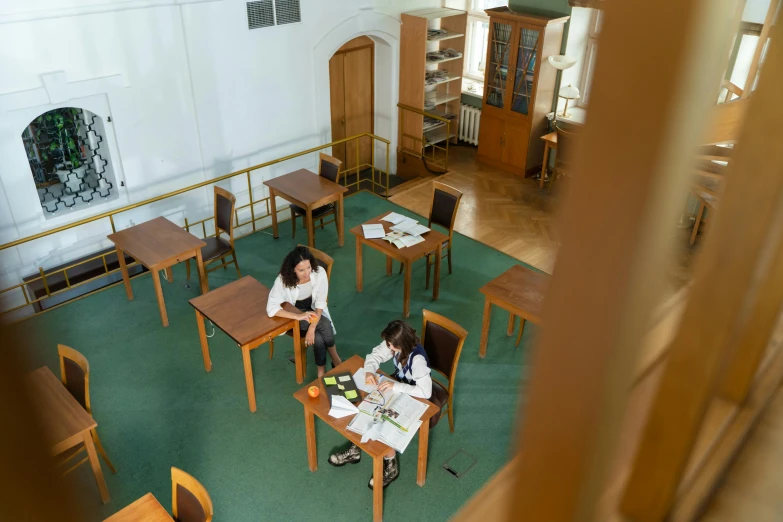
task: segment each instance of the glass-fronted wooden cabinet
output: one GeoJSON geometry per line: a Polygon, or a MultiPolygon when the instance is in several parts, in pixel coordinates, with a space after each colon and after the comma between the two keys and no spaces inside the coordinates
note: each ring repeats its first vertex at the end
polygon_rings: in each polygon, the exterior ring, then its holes
{"type": "Polygon", "coordinates": [[[542,59],[560,53],[564,25],[568,17],[556,18],[542,17],[515,12],[506,7],[486,10],[491,19],[485,69],[485,86],[478,155],[478,159],[522,175],[541,167],[543,144],[539,138],[546,132],[546,114],[552,110],[557,71],[542,59]]]}

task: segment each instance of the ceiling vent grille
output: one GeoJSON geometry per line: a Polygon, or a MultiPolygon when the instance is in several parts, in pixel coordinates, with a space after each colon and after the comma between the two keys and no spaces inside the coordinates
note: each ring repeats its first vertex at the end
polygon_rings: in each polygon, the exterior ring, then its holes
{"type": "Polygon", "coordinates": [[[275,25],[274,23],[273,0],[261,0],[255,1],[247,2],[246,6],[247,10],[248,26],[249,29],[256,29],[275,25]]]}
{"type": "Polygon", "coordinates": [[[279,25],[302,22],[301,21],[300,0],[275,0],[275,9],[277,25],[279,25]]]}
{"type": "Polygon", "coordinates": [[[301,22],[301,15],[300,0],[262,0],[246,2],[249,29],[255,29],[301,22]]]}

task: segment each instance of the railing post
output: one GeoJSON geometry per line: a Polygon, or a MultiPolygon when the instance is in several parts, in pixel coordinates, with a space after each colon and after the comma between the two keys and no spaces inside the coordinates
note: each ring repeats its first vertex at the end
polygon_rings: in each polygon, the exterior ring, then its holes
{"type": "Polygon", "coordinates": [[[113,215],[109,215],[110,222],[112,230],[112,233],[116,233],[116,229],[115,224],[113,219],[113,215]]]}
{"type": "Polygon", "coordinates": [[[247,177],[248,190],[250,205],[251,221],[252,229],[255,233],[256,228],[254,208],[252,192],[252,187],[250,170],[246,171],[247,177]]]}
{"type": "Polygon", "coordinates": [[[356,141],[356,164],[357,184],[357,191],[361,189],[360,168],[360,138],[356,138],[355,143],[356,141]]]}
{"type": "Polygon", "coordinates": [[[385,194],[388,198],[389,185],[390,161],[390,143],[386,143],[386,177],[385,194]]]}
{"type": "Polygon", "coordinates": [[[46,279],[46,276],[43,268],[39,266],[39,273],[42,279],[43,284],[48,298],[49,296],[50,298],[51,294],[46,279]]]}

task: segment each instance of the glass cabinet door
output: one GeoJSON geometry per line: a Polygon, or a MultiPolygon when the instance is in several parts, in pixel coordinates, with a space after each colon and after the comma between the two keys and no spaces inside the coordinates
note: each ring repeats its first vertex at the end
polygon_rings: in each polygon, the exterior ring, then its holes
{"type": "Polygon", "coordinates": [[[505,107],[506,97],[506,82],[508,70],[510,52],[512,43],[511,38],[514,28],[513,24],[493,22],[490,35],[491,39],[487,77],[488,81],[486,103],[493,106],[501,108],[505,107]]]}
{"type": "Polygon", "coordinates": [[[532,98],[535,71],[537,59],[537,50],[540,33],[535,30],[523,28],[519,31],[519,40],[514,74],[513,89],[511,103],[511,109],[516,112],[527,115],[532,98]]]}

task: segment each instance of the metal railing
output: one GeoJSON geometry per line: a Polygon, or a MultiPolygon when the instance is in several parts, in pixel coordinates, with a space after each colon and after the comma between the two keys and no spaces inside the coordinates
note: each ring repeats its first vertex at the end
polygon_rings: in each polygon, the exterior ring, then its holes
{"type": "Polygon", "coordinates": [[[449,142],[456,135],[451,132],[452,120],[441,115],[425,111],[402,103],[398,103],[399,113],[399,131],[398,150],[418,158],[423,158],[426,163],[439,167],[446,171],[448,170],[449,142]],[[440,125],[426,131],[423,128],[423,122],[425,117],[431,118],[440,121],[440,125]],[[413,112],[415,120],[408,119],[409,124],[406,128],[405,117],[406,112],[413,112]],[[413,146],[406,146],[406,139],[413,142],[413,146]],[[413,134],[406,129],[414,129],[418,134],[413,134]],[[441,142],[445,142],[445,146],[439,145],[441,142]],[[438,157],[438,150],[443,153],[438,157]],[[427,149],[430,148],[429,155],[427,149]]]}
{"type": "MultiPolygon", "coordinates": [[[[354,166],[343,170],[342,180],[346,188],[356,187],[360,190],[362,183],[371,183],[374,193],[376,187],[383,190],[384,196],[388,196],[389,184],[390,141],[370,133],[364,133],[315,147],[231,173],[222,176],[87,218],[43,232],[0,245],[0,251],[15,247],[90,223],[105,219],[109,220],[112,232],[116,232],[114,217],[119,214],[233,178],[245,174],[247,181],[249,203],[235,208],[235,229],[250,225],[251,229],[247,234],[235,235],[235,239],[249,235],[259,230],[256,225],[257,221],[271,216],[269,197],[264,197],[254,200],[251,175],[254,171],[344,143],[355,142],[356,157],[354,166]],[[363,138],[371,140],[372,164],[360,163],[360,143],[363,138]],[[383,143],[386,150],[385,171],[376,167],[376,141],[383,143]],[[239,223],[239,211],[249,207],[250,220],[239,223]],[[261,203],[265,204],[264,214],[257,214],[255,207],[261,203]],[[369,179],[361,179],[361,174],[368,169],[372,170],[369,179]],[[355,180],[349,183],[348,178],[355,173],[355,180]]],[[[0,311],[0,317],[29,306],[33,307],[34,315],[47,311],[68,302],[42,310],[39,303],[49,298],[118,272],[119,268],[109,270],[107,257],[116,254],[116,250],[109,250],[84,260],[79,261],[62,268],[47,271],[42,267],[38,268],[39,275],[6,288],[0,289],[0,297],[16,290],[20,291],[25,303],[0,311]],[[95,260],[102,259],[104,272],[86,280],[72,284],[68,275],[68,271],[95,260]],[[62,289],[51,292],[50,285],[53,276],[61,273],[66,286],[62,289]],[[30,290],[30,286],[42,286],[45,294],[40,297],[35,297],[35,291],[30,290]]],[[[203,237],[207,237],[206,223],[214,219],[214,215],[195,222],[189,222],[185,217],[185,229],[190,231],[191,227],[202,224],[203,237]]],[[[138,263],[134,262],[127,265],[131,267],[138,263]]],[[[108,286],[113,286],[122,282],[120,281],[108,286]]]]}

